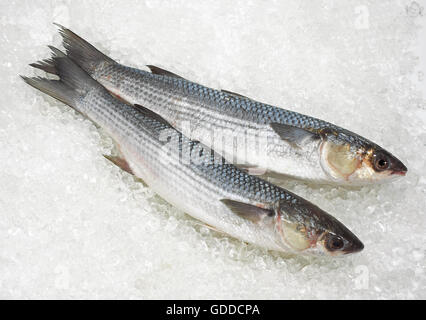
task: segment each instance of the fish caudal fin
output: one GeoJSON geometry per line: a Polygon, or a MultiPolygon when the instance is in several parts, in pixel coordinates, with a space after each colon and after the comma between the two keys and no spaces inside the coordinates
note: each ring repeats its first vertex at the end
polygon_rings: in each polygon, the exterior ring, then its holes
{"type": "Polygon", "coordinates": [[[50,46],[52,53],[52,58],[31,65],[31,66],[42,69],[48,72],[57,74],[60,79],[58,80],[52,80],[40,77],[32,77],[32,78],[21,76],[24,81],[33,87],[55,98],[81,112],[77,104],[89,91],[94,89],[105,90],[101,85],[91,78],[88,74],[78,67],[75,63],[59,50],[50,46]]]}
{"type": "Polygon", "coordinates": [[[69,88],[63,83],[60,81],[55,80],[51,80],[39,77],[35,77],[29,78],[30,77],[21,76],[22,79],[31,86],[72,107],[75,108],[75,101],[77,98],[74,91],[69,88]]]}
{"type": "Polygon", "coordinates": [[[59,28],[59,32],[63,39],[63,45],[66,51],[67,56],[69,57],[85,71],[91,75],[93,74],[97,67],[103,63],[115,63],[115,61],[110,58],[102,53],[89,43],[80,37],[70,30],[60,25],[55,23],[59,28]]]}

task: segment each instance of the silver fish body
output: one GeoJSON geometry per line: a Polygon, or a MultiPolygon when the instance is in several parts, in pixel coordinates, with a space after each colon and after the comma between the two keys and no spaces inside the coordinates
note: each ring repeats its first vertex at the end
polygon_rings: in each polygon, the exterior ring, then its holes
{"type": "Polygon", "coordinates": [[[340,222],[316,206],[292,193],[251,175],[237,168],[199,142],[190,140],[156,114],[143,107],[136,107],[120,101],[112,96],[100,85],[58,50],[52,47],[54,54],[49,63],[59,77],[59,81],[40,78],[23,78],[27,83],[71,106],[103,128],[115,141],[121,153],[121,160],[125,161],[128,171],[145,181],[156,193],[175,206],[216,229],[242,240],[270,249],[289,252],[324,254],[334,255],[361,251],[363,246],[359,239],[340,222]]]}
{"type": "Polygon", "coordinates": [[[264,117],[264,113],[276,111],[283,113],[283,109],[270,110],[270,106],[262,105],[247,98],[240,97],[221,91],[208,88],[185,79],[155,74],[117,64],[111,64],[98,69],[91,75],[111,92],[132,104],[140,104],[159,114],[170,122],[173,126],[191,137],[211,147],[231,162],[238,165],[257,168],[270,172],[279,173],[307,180],[327,181],[329,177],[321,167],[318,140],[307,140],[302,149],[297,150],[279,137],[269,124],[268,119],[264,117]]]}
{"type": "MultiPolygon", "coordinates": [[[[158,67],[149,66],[152,72],[127,67],[116,62],[103,54],[84,40],[66,28],[61,27],[60,31],[63,37],[67,55],[83,69],[112,93],[131,104],[139,104],[157,113],[163,117],[178,130],[212,148],[221,154],[229,161],[242,167],[257,169],[261,173],[276,173],[318,182],[345,184],[365,184],[388,180],[406,174],[407,168],[397,158],[374,143],[354,133],[327,122],[302,114],[258,102],[243,96],[226,91],[212,89],[190,81],[158,67]]],[[[42,64],[34,65],[49,72],[48,68],[42,64]]]]}

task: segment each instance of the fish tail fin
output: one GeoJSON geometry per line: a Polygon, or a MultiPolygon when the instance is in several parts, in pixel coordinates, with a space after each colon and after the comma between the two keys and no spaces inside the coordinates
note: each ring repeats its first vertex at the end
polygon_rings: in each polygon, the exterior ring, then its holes
{"type": "Polygon", "coordinates": [[[99,90],[105,90],[102,86],[93,79],[84,71],[80,68],[69,58],[59,50],[50,46],[53,53],[51,59],[44,60],[31,65],[34,67],[42,69],[48,72],[57,74],[59,76],[59,80],[53,80],[40,77],[28,77],[20,76],[24,81],[33,87],[70,106],[78,111],[83,113],[78,104],[87,93],[95,88],[99,90]]]}
{"type": "Polygon", "coordinates": [[[102,64],[109,64],[116,63],[115,61],[102,53],[89,43],[70,30],[56,23],[55,23],[59,28],[59,32],[63,39],[63,45],[65,49],[67,56],[69,57],[85,71],[91,75],[94,73],[98,66],[102,64]]]}
{"type": "Polygon", "coordinates": [[[54,61],[51,57],[50,59],[46,59],[39,61],[38,61],[35,63],[31,63],[30,66],[40,69],[48,73],[55,74],[57,75],[57,72],[54,61]]]}

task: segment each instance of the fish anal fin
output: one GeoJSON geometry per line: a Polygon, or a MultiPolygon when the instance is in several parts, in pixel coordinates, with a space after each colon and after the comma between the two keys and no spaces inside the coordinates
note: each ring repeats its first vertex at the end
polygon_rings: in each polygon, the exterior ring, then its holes
{"type": "Polygon", "coordinates": [[[104,155],[104,157],[119,167],[123,170],[127,172],[132,175],[134,175],[127,161],[123,158],[118,156],[114,156],[104,155]]]}
{"type": "Polygon", "coordinates": [[[180,76],[164,69],[160,68],[156,66],[151,65],[147,65],[147,66],[153,74],[161,75],[166,76],[177,78],[179,78],[183,79],[184,78],[180,76]]]}
{"type": "Polygon", "coordinates": [[[247,99],[249,98],[245,96],[234,92],[222,89],[221,90],[221,91],[230,95],[235,96],[241,98],[247,99]]]}
{"type": "Polygon", "coordinates": [[[266,207],[263,205],[255,205],[244,203],[238,201],[227,199],[221,199],[220,201],[226,205],[231,211],[240,217],[250,221],[254,223],[258,223],[268,217],[273,217],[275,214],[274,210],[266,207]]]}
{"type": "Polygon", "coordinates": [[[300,148],[303,144],[304,141],[308,140],[312,140],[319,139],[320,135],[307,130],[290,125],[283,124],[279,123],[270,123],[271,128],[280,136],[280,138],[286,141],[294,147],[300,148]]]}

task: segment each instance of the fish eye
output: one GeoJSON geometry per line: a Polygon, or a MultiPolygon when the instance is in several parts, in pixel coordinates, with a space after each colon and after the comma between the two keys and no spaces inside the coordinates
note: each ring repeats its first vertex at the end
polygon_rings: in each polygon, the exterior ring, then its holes
{"type": "Polygon", "coordinates": [[[388,169],[389,167],[390,162],[387,157],[386,157],[382,155],[376,155],[374,163],[375,168],[380,171],[388,169]]]}
{"type": "Polygon", "coordinates": [[[334,251],[342,249],[344,246],[344,242],[342,238],[338,236],[332,235],[333,236],[329,236],[326,242],[326,246],[329,251],[334,251]]]}

